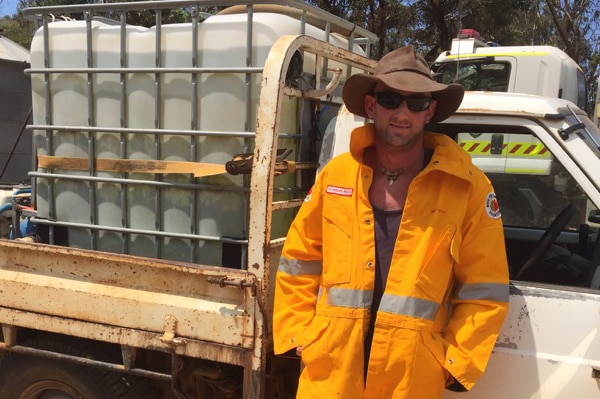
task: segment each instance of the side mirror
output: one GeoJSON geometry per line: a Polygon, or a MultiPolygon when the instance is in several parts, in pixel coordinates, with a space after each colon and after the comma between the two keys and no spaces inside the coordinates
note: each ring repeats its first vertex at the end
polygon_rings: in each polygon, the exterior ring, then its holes
{"type": "Polygon", "coordinates": [[[588,216],[588,221],[592,223],[599,224],[600,224],[600,210],[596,209],[592,210],[591,210],[588,216]]]}

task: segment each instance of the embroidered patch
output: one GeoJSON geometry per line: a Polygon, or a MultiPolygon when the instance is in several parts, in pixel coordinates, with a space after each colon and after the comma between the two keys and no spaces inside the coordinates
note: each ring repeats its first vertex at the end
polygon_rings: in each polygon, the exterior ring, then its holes
{"type": "Polygon", "coordinates": [[[345,188],[333,186],[327,186],[326,192],[330,194],[333,194],[343,196],[352,196],[353,190],[352,188],[345,188]]]}
{"type": "Polygon", "coordinates": [[[487,195],[485,204],[485,208],[488,215],[490,217],[494,219],[497,219],[501,217],[500,207],[499,206],[495,193],[492,192],[487,195]]]}
{"type": "Polygon", "coordinates": [[[304,202],[308,202],[310,201],[312,196],[312,192],[313,188],[311,187],[306,196],[304,200],[304,202]]]}

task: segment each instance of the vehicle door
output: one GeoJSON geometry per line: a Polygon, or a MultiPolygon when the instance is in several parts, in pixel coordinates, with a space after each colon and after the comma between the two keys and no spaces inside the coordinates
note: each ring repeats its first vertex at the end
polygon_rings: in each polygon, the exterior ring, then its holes
{"type": "Polygon", "coordinates": [[[484,170],[494,185],[502,213],[511,280],[510,295],[510,309],[485,373],[473,389],[467,394],[446,393],[445,399],[459,398],[503,399],[510,398],[590,398],[600,396],[600,236],[598,232],[600,220],[598,216],[600,168],[598,149],[598,129],[592,130],[590,120],[573,115],[564,118],[554,126],[542,126],[530,118],[497,118],[490,124],[476,118],[452,118],[438,130],[450,135],[472,156],[474,163],[484,170]]]}

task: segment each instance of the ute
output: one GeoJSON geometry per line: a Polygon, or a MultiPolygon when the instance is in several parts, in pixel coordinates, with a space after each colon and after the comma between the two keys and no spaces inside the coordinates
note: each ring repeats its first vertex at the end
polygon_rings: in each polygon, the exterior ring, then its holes
{"type": "Polygon", "coordinates": [[[585,398],[597,396],[600,360],[598,329],[600,305],[600,212],[600,133],[584,112],[565,100],[513,94],[468,93],[457,115],[430,129],[454,136],[472,156],[476,164],[486,172],[496,189],[502,213],[511,280],[510,309],[486,372],[474,389],[464,397],[472,398],[585,398]]]}
{"type": "Polygon", "coordinates": [[[457,37],[453,39],[451,49],[441,53],[432,65],[432,70],[437,80],[444,83],[456,82],[462,84],[466,90],[479,91],[514,92],[540,95],[568,99],[584,110],[587,99],[585,76],[580,66],[564,52],[556,47],[543,45],[502,46],[492,42],[483,42],[478,32],[472,29],[463,29],[457,37]]]}
{"type": "MultiPolygon", "coordinates": [[[[11,203],[13,240],[0,240],[0,398],[48,398],[125,399],[294,398],[301,362],[296,356],[273,356],[271,338],[272,280],[288,226],[322,165],[334,155],[347,150],[350,129],[365,122],[343,108],[339,92],[348,76],[375,67],[368,54],[375,35],[296,0],[267,5],[247,1],[210,16],[202,7],[224,6],[226,2],[174,0],[29,8],[24,14],[42,22],[31,47],[33,121],[28,127],[35,145],[31,195],[19,188],[11,203]],[[128,25],[127,14],[152,9],[157,23],[151,28],[128,25]],[[176,6],[191,14],[190,24],[162,24],[163,18],[176,6]]],[[[511,277],[510,310],[483,378],[465,398],[569,398],[597,396],[599,371],[600,257],[600,132],[578,106],[565,99],[512,93],[468,92],[456,115],[427,129],[453,137],[494,182],[502,210],[511,277]]]]}
{"type": "MultiPolygon", "coordinates": [[[[473,390],[463,396],[471,398],[586,398],[598,395],[599,359],[597,336],[600,280],[600,246],[598,200],[600,136],[596,127],[578,107],[585,108],[585,88],[582,69],[561,50],[550,46],[518,46],[506,47],[482,43],[474,31],[466,31],[454,40],[451,50],[440,55],[432,67],[439,81],[462,83],[468,91],[458,113],[432,129],[453,136],[491,180],[497,192],[502,213],[511,279],[510,309],[486,372],[473,390]],[[532,96],[491,92],[528,93],[532,96]]],[[[458,394],[448,393],[445,397],[454,398],[458,394]]]]}

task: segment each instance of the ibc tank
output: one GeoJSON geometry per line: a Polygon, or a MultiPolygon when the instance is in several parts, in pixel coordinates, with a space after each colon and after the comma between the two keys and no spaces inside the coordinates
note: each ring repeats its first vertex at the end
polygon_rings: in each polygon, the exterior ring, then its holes
{"type": "MultiPolygon", "coordinates": [[[[222,134],[194,137],[184,134],[129,134],[64,130],[36,131],[34,137],[38,154],[71,157],[150,159],[205,162],[224,164],[236,153],[252,152],[251,141],[232,133],[254,131],[261,75],[252,73],[250,80],[250,126],[246,126],[246,73],[200,73],[194,86],[191,72],[166,72],[156,75],[152,72],[126,72],[122,82],[120,73],[97,72],[92,75],[64,71],[50,74],[46,86],[43,74],[32,74],[33,123],[60,126],[88,126],[118,128],[218,131],[222,134]],[[194,95],[198,100],[194,109],[194,95]]],[[[133,172],[126,177],[136,184],[107,181],[95,183],[85,178],[78,180],[38,177],[36,195],[38,216],[68,226],[68,242],[70,246],[219,265],[223,264],[223,253],[232,250],[222,239],[247,240],[247,193],[244,189],[244,177],[225,174],[194,179],[190,175],[168,174],[158,176],[133,172]],[[196,243],[193,234],[210,238],[196,243]]],[[[126,68],[154,68],[158,58],[161,68],[193,68],[192,24],[161,25],[160,56],[156,57],[157,29],[126,26],[126,68]]],[[[197,67],[240,68],[246,66],[247,14],[214,15],[198,26],[197,67]]],[[[49,64],[52,69],[88,67],[86,27],[85,21],[61,21],[48,24],[49,64]]],[[[274,13],[255,13],[253,17],[252,65],[262,67],[273,43],[283,35],[301,33],[298,19],[274,13]]],[[[92,20],[91,36],[93,68],[120,68],[120,26],[92,20]]],[[[298,100],[285,99],[280,132],[297,133],[298,100]]],[[[31,50],[32,69],[45,67],[43,29],[34,35],[31,50]]],[[[284,236],[291,219],[291,212],[276,212],[273,222],[273,235],[284,236]]],[[[305,34],[324,40],[326,32],[307,25],[305,34]]],[[[89,177],[89,172],[53,169],[52,173],[89,177]]],[[[296,140],[281,139],[278,145],[298,151],[296,140]]],[[[98,171],[95,176],[106,178],[123,178],[123,174],[98,171]]],[[[277,184],[294,186],[293,176],[277,179],[277,184]]],[[[332,34],[330,41],[347,49],[345,40],[332,34]]],[[[315,59],[305,57],[305,70],[315,59]]]]}

